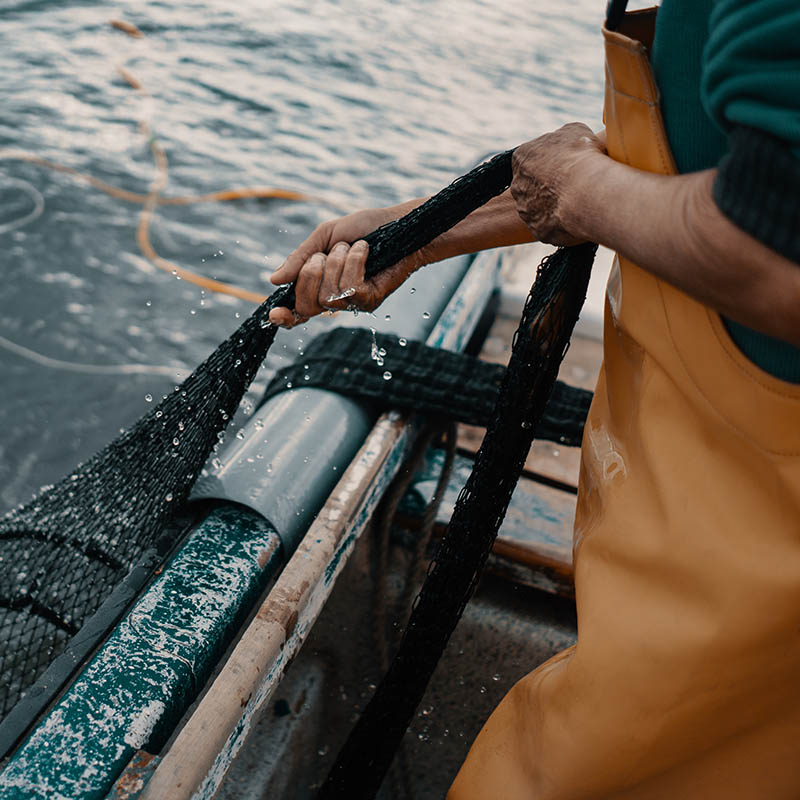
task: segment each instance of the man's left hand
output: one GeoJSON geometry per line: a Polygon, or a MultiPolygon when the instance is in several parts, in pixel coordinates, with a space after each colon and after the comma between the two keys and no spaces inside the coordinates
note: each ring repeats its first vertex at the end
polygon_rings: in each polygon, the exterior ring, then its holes
{"type": "Polygon", "coordinates": [[[581,188],[600,160],[606,158],[604,140],[583,123],[572,123],[517,147],[512,159],[513,179],[510,189],[520,216],[536,240],[555,245],[574,245],[586,240],[586,236],[582,235],[581,214],[581,188]]]}

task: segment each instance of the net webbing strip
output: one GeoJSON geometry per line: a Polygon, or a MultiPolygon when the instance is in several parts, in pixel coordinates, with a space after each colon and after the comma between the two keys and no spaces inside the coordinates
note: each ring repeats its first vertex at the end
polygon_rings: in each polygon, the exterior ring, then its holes
{"type": "MultiPolygon", "coordinates": [[[[278,371],[265,390],[261,403],[290,388],[321,388],[374,404],[377,408],[413,411],[470,425],[486,427],[492,416],[506,369],[504,365],[490,363],[466,354],[443,350],[421,342],[357,328],[337,328],[317,336],[296,361],[278,371]],[[383,353],[382,364],[369,357],[372,352],[383,353]]],[[[537,430],[537,437],[569,446],[579,446],[593,393],[556,380],[537,430]]]]}

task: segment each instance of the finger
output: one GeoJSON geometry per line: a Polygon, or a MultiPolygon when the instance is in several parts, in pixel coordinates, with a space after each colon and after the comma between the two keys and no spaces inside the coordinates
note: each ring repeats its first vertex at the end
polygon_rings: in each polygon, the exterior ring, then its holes
{"type": "Polygon", "coordinates": [[[269,276],[270,282],[277,285],[281,285],[294,282],[303,266],[318,248],[314,250],[308,250],[302,246],[291,253],[283,264],[269,276]]]}
{"type": "Polygon", "coordinates": [[[324,223],[315,229],[307,239],[302,243],[289,255],[284,263],[270,276],[270,280],[273,284],[280,285],[295,281],[300,271],[309,259],[317,252],[323,252],[327,250],[329,234],[329,227],[324,223]]]}
{"type": "Polygon", "coordinates": [[[331,298],[339,294],[339,283],[344,267],[347,256],[350,250],[350,246],[344,242],[339,242],[332,249],[326,260],[325,267],[319,293],[318,300],[319,305],[323,307],[327,307],[331,298]]]}
{"type": "Polygon", "coordinates": [[[319,313],[324,310],[318,303],[319,293],[325,267],[326,257],[323,253],[315,253],[306,263],[298,274],[296,288],[295,311],[302,316],[309,317],[319,313]]]}
{"type": "Polygon", "coordinates": [[[300,315],[294,310],[284,307],[276,307],[270,311],[269,317],[269,321],[274,324],[286,328],[290,328],[308,321],[308,318],[300,315]]]}
{"type": "Polygon", "coordinates": [[[351,299],[354,304],[367,311],[372,311],[380,305],[386,297],[397,289],[407,278],[411,271],[403,261],[382,271],[359,286],[351,299]]]}
{"type": "Polygon", "coordinates": [[[367,311],[372,311],[380,305],[386,298],[390,294],[406,281],[411,274],[416,270],[418,265],[409,257],[388,268],[383,270],[371,278],[356,286],[354,292],[348,301],[358,308],[367,311]]]}
{"type": "Polygon", "coordinates": [[[339,281],[338,289],[340,293],[352,288],[355,288],[364,282],[365,270],[369,249],[367,242],[363,240],[358,240],[351,247],[347,255],[339,281]]]}
{"type": "Polygon", "coordinates": [[[272,324],[287,328],[291,328],[295,323],[295,314],[289,309],[285,307],[276,307],[269,312],[269,320],[272,324]]]}

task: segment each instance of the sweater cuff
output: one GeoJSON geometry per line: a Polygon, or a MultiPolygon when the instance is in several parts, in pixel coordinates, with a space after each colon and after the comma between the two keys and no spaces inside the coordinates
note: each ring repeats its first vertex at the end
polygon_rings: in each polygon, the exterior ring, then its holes
{"type": "Polygon", "coordinates": [[[720,161],[712,195],[720,210],[730,221],[768,247],[795,262],[800,263],[800,161],[785,142],[762,132],[748,127],[734,127],[729,135],[729,151],[720,161]]]}

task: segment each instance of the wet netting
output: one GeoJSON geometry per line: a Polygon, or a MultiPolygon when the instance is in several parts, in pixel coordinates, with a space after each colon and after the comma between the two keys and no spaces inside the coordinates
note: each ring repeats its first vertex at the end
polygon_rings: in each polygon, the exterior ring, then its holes
{"type": "MultiPolygon", "coordinates": [[[[317,336],[297,360],[277,372],[266,388],[260,404],[292,386],[325,388],[383,409],[417,412],[426,417],[436,417],[486,428],[493,416],[506,369],[505,365],[487,362],[466,354],[443,350],[420,342],[358,328],[337,328],[317,336]],[[388,382],[373,360],[363,358],[370,349],[392,353],[390,363],[392,380],[388,382]]],[[[593,392],[556,380],[536,429],[536,438],[570,446],[580,446],[593,392]]]]}
{"type": "MultiPolygon", "coordinates": [[[[193,483],[239,405],[276,335],[277,328],[268,322],[269,311],[276,306],[294,307],[294,286],[280,287],[180,385],[127,431],[61,481],[0,519],[0,720],[5,719],[21,697],[64,650],[82,628],[103,605],[147,549],[153,545],[187,499],[193,483]]],[[[507,187],[512,179],[510,150],[477,167],[403,218],[388,224],[365,237],[370,246],[367,270],[368,278],[417,250],[507,187]]],[[[39,709],[47,702],[40,696],[39,709]]]]}
{"type": "Polygon", "coordinates": [[[497,401],[471,475],[457,499],[453,515],[416,600],[395,658],[351,733],[318,795],[319,800],[347,797],[351,800],[374,797],[420,701],[446,644],[478,582],[542,418],[585,295],[597,245],[587,244],[560,249],[541,263],[515,335],[511,358],[504,374],[497,401]]]}

